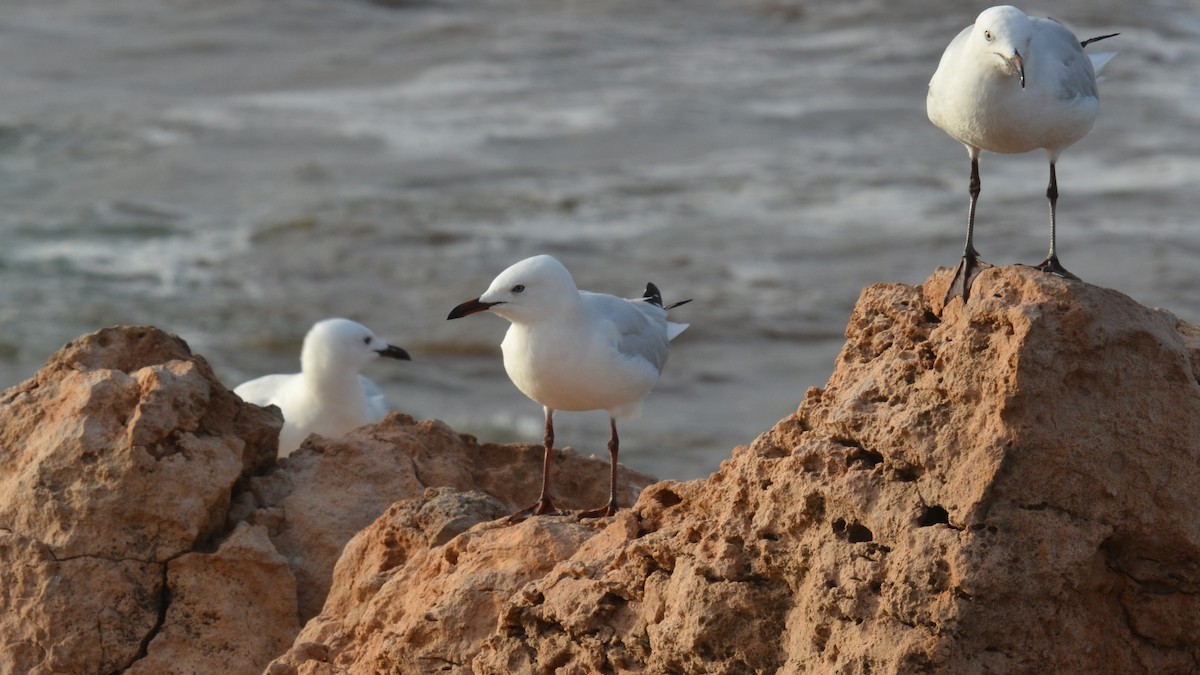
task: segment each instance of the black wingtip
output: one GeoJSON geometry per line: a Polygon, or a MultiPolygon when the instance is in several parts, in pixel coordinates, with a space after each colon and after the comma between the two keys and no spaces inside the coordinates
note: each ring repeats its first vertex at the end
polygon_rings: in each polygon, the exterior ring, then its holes
{"type": "Polygon", "coordinates": [[[1081,42],[1081,47],[1085,47],[1090,44],[1095,42],[1113,37],[1120,35],[1119,33],[1112,34],[1090,38],[1081,42]]]}
{"type": "Polygon", "coordinates": [[[643,298],[652,304],[663,308],[663,303],[660,291],[654,283],[647,283],[643,296],[643,298]]]}
{"type": "Polygon", "coordinates": [[[667,310],[670,310],[685,304],[692,302],[693,299],[688,299],[676,302],[664,308],[667,310]]]}
{"type": "Polygon", "coordinates": [[[648,283],[645,291],[643,295],[643,299],[659,307],[669,310],[688,303],[693,299],[688,299],[676,302],[668,306],[664,307],[662,297],[658,288],[652,283],[648,283]]]}

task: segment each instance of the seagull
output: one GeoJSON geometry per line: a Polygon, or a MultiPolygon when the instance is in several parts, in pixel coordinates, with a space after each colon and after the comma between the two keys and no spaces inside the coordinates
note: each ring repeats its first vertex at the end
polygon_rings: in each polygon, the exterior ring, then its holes
{"type": "Polygon", "coordinates": [[[960,294],[965,302],[980,267],[989,265],[980,260],[973,244],[974,219],[980,188],[979,157],[982,150],[1001,153],[1022,153],[1041,148],[1047,152],[1050,169],[1049,180],[1050,246],[1047,258],[1035,267],[1068,279],[1078,279],[1061,265],[1055,249],[1055,218],[1058,193],[1055,166],[1060,153],[1090,132],[1099,110],[1096,74],[1115,53],[1085,54],[1083,48],[1090,43],[1118,35],[1110,34],[1082,41],[1055,20],[1030,17],[1013,6],[995,6],[981,12],[973,25],[966,27],[949,43],[928,86],[927,113],[932,123],[966,146],[971,162],[968,225],[964,254],[945,300],[960,294]]]}
{"type": "Polygon", "coordinates": [[[379,338],[366,326],[343,318],[332,318],[317,322],[306,334],[301,353],[301,372],[294,374],[273,374],[254,379],[237,386],[233,392],[247,402],[262,406],[277,405],[283,414],[284,424],[280,434],[278,453],[280,458],[290,455],[310,433],[330,437],[337,437],[363,425],[379,422],[386,416],[389,407],[383,394],[371,381],[359,374],[360,368],[371,359],[383,357],[410,361],[410,355],[402,348],[390,345],[379,338]]]}
{"type": "Polygon", "coordinates": [[[550,255],[539,255],[518,262],[502,272],[480,297],[460,304],[451,311],[447,319],[456,319],[487,310],[512,322],[501,345],[506,373],[519,390],[545,409],[544,459],[541,493],[536,503],[509,516],[510,524],[531,515],[557,514],[550,493],[550,467],[554,441],[553,418],[555,411],[607,410],[610,420],[610,490],[608,504],[579,513],[580,519],[615,515],[618,508],[616,489],[618,448],[617,419],[635,419],[641,412],[643,401],[658,381],[668,356],[668,343],[688,326],[667,321],[667,311],[691,300],[686,300],[664,307],[660,291],[650,283],[641,298],[631,299],[579,290],[567,268],[550,255]]]}

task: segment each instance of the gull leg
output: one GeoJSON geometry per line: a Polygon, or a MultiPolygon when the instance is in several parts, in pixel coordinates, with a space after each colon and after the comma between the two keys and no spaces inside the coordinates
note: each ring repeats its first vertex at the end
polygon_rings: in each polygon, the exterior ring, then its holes
{"type": "Polygon", "coordinates": [[[606,505],[582,512],[576,517],[580,520],[587,518],[605,517],[615,515],[618,509],[617,500],[617,463],[619,442],[615,420],[610,417],[611,436],[608,445],[610,457],[610,491],[609,500],[606,505]]]}
{"type": "Polygon", "coordinates": [[[981,188],[977,153],[972,153],[971,160],[971,175],[969,185],[969,191],[970,199],[969,206],[967,235],[962,258],[944,299],[944,304],[948,304],[951,299],[956,296],[962,297],[964,303],[968,301],[971,287],[975,278],[981,269],[992,266],[981,260],[973,244],[973,235],[976,207],[981,188]]]}
{"type": "Polygon", "coordinates": [[[1055,163],[1050,161],[1050,177],[1046,195],[1049,202],[1050,226],[1050,248],[1046,259],[1035,267],[1045,272],[1054,274],[1064,278],[1079,280],[1077,276],[1066,270],[1061,264],[1056,253],[1055,241],[1056,225],[1056,204],[1058,196],[1055,163]]]}
{"type": "Polygon", "coordinates": [[[539,498],[535,503],[509,516],[507,522],[512,525],[532,515],[557,515],[561,513],[554,507],[549,493],[550,471],[554,441],[553,420],[553,409],[545,407],[545,426],[543,472],[541,491],[539,498]]]}

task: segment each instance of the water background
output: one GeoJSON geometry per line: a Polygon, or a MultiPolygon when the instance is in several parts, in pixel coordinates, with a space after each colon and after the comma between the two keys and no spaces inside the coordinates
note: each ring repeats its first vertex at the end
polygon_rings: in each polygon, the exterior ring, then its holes
{"type": "MultiPolygon", "coordinates": [[[[230,387],[260,374],[295,371],[302,334],[317,319],[338,315],[361,321],[414,354],[413,363],[381,361],[366,369],[398,408],[419,417],[437,417],[484,440],[539,442],[542,410],[519,394],[503,374],[498,345],[508,324],[489,314],[447,323],[448,310],[483,291],[496,273],[516,260],[544,251],[562,259],[582,288],[632,296],[653,280],[668,299],[695,298],[673,316],[692,325],[678,340],[644,418],[622,425],[622,461],[665,478],[699,477],[797,407],[807,388],[826,382],[849,313],[862,287],[878,282],[921,283],[937,266],[956,264],[965,228],[967,153],[924,117],[925,87],[945,46],[987,3],[604,0],[369,2],[362,0],[5,0],[0,17],[0,388],[28,379],[64,342],[110,324],[154,324],[184,337],[230,387]]],[[[1091,47],[1121,52],[1105,69],[1100,117],[1092,133],[1060,158],[1059,246],[1064,265],[1085,279],[1200,323],[1200,4],[1069,0],[1022,8],[1058,17],[1083,37],[1119,31],[1122,36],[1091,47]]],[[[1047,245],[1044,154],[984,156],[976,245],[994,263],[1039,262],[1047,245]]],[[[557,415],[559,443],[602,455],[608,429],[603,412],[557,415]]]]}

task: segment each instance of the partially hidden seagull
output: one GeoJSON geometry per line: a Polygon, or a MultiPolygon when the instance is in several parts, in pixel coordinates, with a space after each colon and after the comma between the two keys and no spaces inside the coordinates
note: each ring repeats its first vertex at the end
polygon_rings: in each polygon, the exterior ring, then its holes
{"type": "Polygon", "coordinates": [[[316,322],[305,336],[301,353],[301,372],[293,374],[273,374],[254,379],[237,386],[233,392],[247,402],[262,406],[277,405],[285,418],[280,435],[278,457],[286,457],[297,449],[303,440],[313,433],[328,437],[337,437],[361,426],[381,421],[390,409],[385,397],[375,384],[360,374],[361,367],[374,358],[383,357],[410,361],[410,356],[404,349],[386,343],[364,325],[342,318],[334,318],[316,322]]]}
{"type": "Polygon", "coordinates": [[[649,283],[642,298],[631,299],[579,290],[569,272],[559,261],[548,255],[539,255],[518,262],[502,272],[481,296],[456,306],[447,319],[456,319],[487,310],[512,322],[501,345],[506,373],[521,392],[545,408],[544,460],[541,493],[536,503],[511,515],[509,522],[516,522],[528,516],[557,513],[550,494],[550,467],[554,441],[553,418],[555,411],[607,410],[610,418],[610,490],[608,504],[578,514],[579,519],[612,515],[618,510],[616,489],[618,449],[617,419],[635,419],[641,412],[643,401],[659,379],[668,356],[668,343],[688,326],[667,321],[667,311],[689,300],[664,307],[660,291],[649,283]]]}
{"type": "Polygon", "coordinates": [[[994,6],[979,14],[974,24],[963,29],[946,48],[928,86],[927,115],[934,124],[966,146],[971,162],[967,237],[961,262],[945,299],[958,295],[967,301],[973,280],[983,264],[973,244],[974,219],[980,190],[979,157],[982,150],[1000,153],[1022,153],[1041,148],[1046,151],[1050,165],[1049,182],[1050,244],[1048,256],[1037,268],[1066,278],[1078,279],[1060,264],[1055,247],[1055,221],[1058,192],[1055,169],[1058,154],[1090,132],[1099,109],[1096,74],[1116,53],[1084,54],[1084,46],[1118,34],[1111,34],[1080,41],[1072,32],[1054,20],[1031,17],[1013,6],[994,6]]]}

